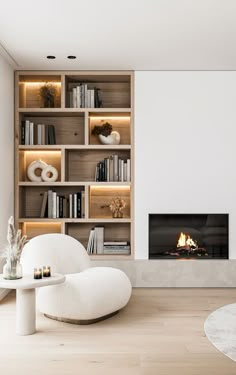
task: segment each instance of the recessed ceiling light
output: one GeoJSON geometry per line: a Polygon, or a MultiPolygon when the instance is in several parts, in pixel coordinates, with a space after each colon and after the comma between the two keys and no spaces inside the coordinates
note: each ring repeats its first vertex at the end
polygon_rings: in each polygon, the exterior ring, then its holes
{"type": "Polygon", "coordinates": [[[47,58],[48,59],[55,59],[56,57],[52,55],[48,55],[47,58]]]}
{"type": "Polygon", "coordinates": [[[67,56],[68,59],[76,59],[76,56],[72,55],[67,56]]]}

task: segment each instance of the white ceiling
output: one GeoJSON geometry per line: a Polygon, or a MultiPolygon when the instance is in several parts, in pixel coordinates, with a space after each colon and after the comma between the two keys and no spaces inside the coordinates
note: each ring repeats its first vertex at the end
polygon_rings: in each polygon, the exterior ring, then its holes
{"type": "Polygon", "coordinates": [[[81,0],[0,0],[0,41],[2,45],[17,63],[16,69],[100,69],[167,70],[236,70],[236,0],[81,0]],[[65,57],[70,54],[76,55],[78,60],[69,60],[65,57]],[[46,55],[56,55],[56,60],[47,60],[46,55]]]}

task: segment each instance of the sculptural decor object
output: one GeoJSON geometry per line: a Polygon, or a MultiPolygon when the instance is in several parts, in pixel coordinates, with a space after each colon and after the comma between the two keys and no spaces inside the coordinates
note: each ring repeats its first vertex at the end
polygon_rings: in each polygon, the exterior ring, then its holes
{"type": "Polygon", "coordinates": [[[5,251],[6,263],[3,268],[3,275],[4,279],[13,280],[17,279],[22,278],[22,268],[20,262],[20,256],[27,238],[27,236],[22,236],[21,230],[16,230],[14,226],[14,220],[11,216],[8,222],[8,232],[7,237],[8,245],[5,251]]]}
{"type": "Polygon", "coordinates": [[[43,101],[43,107],[46,108],[54,108],[55,104],[56,89],[54,85],[46,83],[46,84],[41,87],[40,90],[40,95],[43,101]]]}
{"type": "Polygon", "coordinates": [[[39,160],[34,161],[28,166],[27,171],[27,175],[30,181],[35,182],[42,182],[40,181],[49,182],[55,182],[58,178],[58,172],[56,168],[51,165],[49,165],[43,161],[39,159],[39,160]],[[36,175],[36,170],[41,170],[40,175],[36,175]]]}
{"type": "Polygon", "coordinates": [[[101,143],[107,145],[116,145],[120,144],[120,136],[119,132],[111,130],[113,129],[111,124],[107,122],[103,123],[105,124],[99,125],[95,125],[92,131],[93,136],[94,135],[97,135],[101,143]]]}
{"type": "Polygon", "coordinates": [[[113,216],[113,218],[123,218],[124,213],[123,212],[124,208],[126,207],[126,203],[125,200],[120,198],[121,197],[115,197],[117,198],[113,198],[111,204],[109,206],[113,216]]]}

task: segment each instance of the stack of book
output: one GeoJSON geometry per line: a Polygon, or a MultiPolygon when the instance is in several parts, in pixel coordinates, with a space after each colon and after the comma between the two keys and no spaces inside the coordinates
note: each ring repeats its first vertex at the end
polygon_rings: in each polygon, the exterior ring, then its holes
{"type": "Polygon", "coordinates": [[[21,128],[21,144],[24,145],[55,145],[56,143],[56,138],[55,129],[54,125],[35,124],[28,120],[24,120],[26,121],[22,121],[21,128]]]}
{"type": "Polygon", "coordinates": [[[98,163],[97,164],[95,172],[95,181],[100,182],[100,181],[113,182],[113,181],[118,182],[130,182],[131,178],[131,168],[130,159],[126,159],[126,160],[119,158],[118,155],[113,155],[107,158],[106,158],[98,163]]]}
{"type": "Polygon", "coordinates": [[[103,253],[104,254],[108,254],[106,255],[112,254],[129,255],[130,253],[130,243],[127,241],[110,241],[108,242],[104,242],[103,253]]]}
{"type": "Polygon", "coordinates": [[[94,88],[90,89],[88,88],[88,84],[78,84],[77,86],[72,88],[72,91],[69,91],[69,106],[72,108],[97,108],[101,107],[102,103],[99,97],[98,88],[94,88]]]}
{"type": "Polygon", "coordinates": [[[72,194],[69,194],[69,198],[63,195],[58,194],[51,190],[49,190],[43,194],[40,217],[42,218],[46,217],[51,218],[85,218],[85,193],[84,191],[72,194]]]}
{"type": "Polygon", "coordinates": [[[92,254],[119,255],[129,255],[130,253],[130,243],[127,241],[108,241],[104,242],[104,227],[96,227],[91,229],[88,242],[87,249],[88,254],[92,254]]]}

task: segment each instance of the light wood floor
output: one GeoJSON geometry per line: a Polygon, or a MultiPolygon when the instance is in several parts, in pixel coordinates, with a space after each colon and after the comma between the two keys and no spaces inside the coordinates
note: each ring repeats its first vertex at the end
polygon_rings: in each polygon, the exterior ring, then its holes
{"type": "Polygon", "coordinates": [[[0,303],[0,374],[7,375],[69,375],[73,374],[80,375],[172,375],[236,375],[236,363],[217,351],[205,337],[203,326],[205,320],[210,312],[223,305],[236,302],[236,289],[134,289],[132,298],[128,306],[116,316],[109,320],[88,326],[76,326],[50,320],[38,313],[37,318],[38,333],[31,336],[20,337],[15,335],[15,295],[12,293],[0,303]]]}

